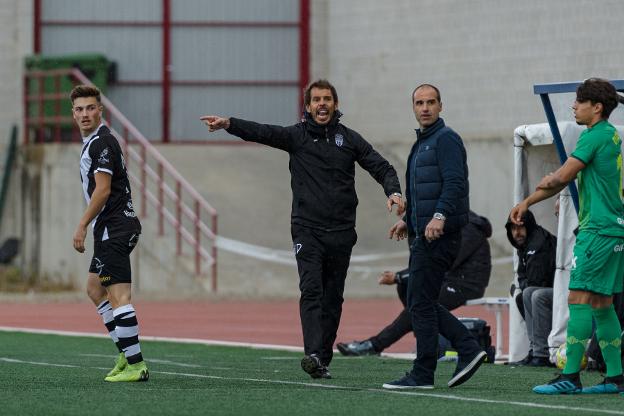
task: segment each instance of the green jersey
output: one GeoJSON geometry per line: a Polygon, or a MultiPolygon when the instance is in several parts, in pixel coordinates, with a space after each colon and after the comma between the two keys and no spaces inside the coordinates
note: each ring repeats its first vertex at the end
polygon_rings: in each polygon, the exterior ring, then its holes
{"type": "Polygon", "coordinates": [[[624,237],[624,209],[621,198],[622,192],[622,174],[621,139],[615,127],[604,119],[581,133],[576,148],[571,156],[583,162],[586,166],[577,176],[577,180],[579,195],[579,231],[591,231],[605,236],[624,237]]]}

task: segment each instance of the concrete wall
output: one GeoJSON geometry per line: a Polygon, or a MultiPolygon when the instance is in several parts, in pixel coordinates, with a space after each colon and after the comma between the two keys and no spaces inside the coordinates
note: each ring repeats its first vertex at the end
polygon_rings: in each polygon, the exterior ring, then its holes
{"type": "Polygon", "coordinates": [[[624,55],[620,53],[622,36],[615,30],[624,11],[624,1],[559,0],[542,1],[486,0],[400,0],[389,2],[370,0],[357,0],[329,2],[318,0],[323,5],[313,26],[320,34],[318,48],[314,47],[318,36],[313,34],[312,62],[327,60],[327,66],[313,63],[314,76],[326,76],[336,83],[347,122],[375,141],[411,141],[410,131],[415,124],[410,105],[410,94],[413,88],[424,81],[440,86],[444,107],[443,117],[466,139],[484,139],[510,137],[517,125],[544,121],[541,105],[532,90],[533,84],[578,80],[593,76],[623,78],[624,55]]]}
{"type": "Polygon", "coordinates": [[[0,109],[0,144],[4,145],[8,139],[11,125],[20,123],[22,111],[22,85],[21,80],[23,56],[32,52],[32,1],[0,0],[0,109]]]}
{"type": "MultiPolygon", "coordinates": [[[[0,0],[0,109],[0,172],[3,172],[6,159],[6,152],[12,126],[17,124],[21,137],[22,101],[22,77],[23,57],[32,52],[32,1],[0,0]]],[[[4,216],[0,230],[0,244],[8,237],[18,236],[22,241],[22,250],[30,249],[37,243],[32,240],[26,242],[23,237],[27,231],[23,226],[22,215],[24,207],[24,199],[21,185],[20,170],[14,170],[8,191],[9,195],[4,210],[4,216]]]]}

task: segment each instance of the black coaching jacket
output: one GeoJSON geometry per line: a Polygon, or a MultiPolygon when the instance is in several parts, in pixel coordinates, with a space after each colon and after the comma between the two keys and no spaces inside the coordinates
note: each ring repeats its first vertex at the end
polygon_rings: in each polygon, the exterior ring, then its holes
{"type": "Polygon", "coordinates": [[[258,123],[230,117],[230,125],[227,132],[243,139],[267,145],[288,152],[290,156],[289,169],[291,173],[291,187],[293,195],[291,219],[292,223],[327,231],[334,231],[355,228],[357,199],[355,188],[355,161],[383,186],[386,196],[401,190],[396,171],[390,163],[385,159],[359,134],[339,123],[340,114],[337,110],[329,124],[320,127],[307,113],[302,122],[286,127],[258,123]]]}

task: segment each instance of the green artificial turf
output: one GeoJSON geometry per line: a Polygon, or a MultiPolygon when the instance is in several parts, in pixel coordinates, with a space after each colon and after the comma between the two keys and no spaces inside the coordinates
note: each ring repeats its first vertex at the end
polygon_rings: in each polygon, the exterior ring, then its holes
{"type": "MultiPolygon", "coordinates": [[[[96,338],[0,332],[0,414],[15,415],[262,415],[376,415],[519,415],[624,414],[624,395],[606,395],[542,396],[531,393],[531,386],[553,379],[554,369],[512,367],[501,365],[484,364],[472,379],[460,387],[449,389],[446,384],[454,369],[454,363],[439,363],[435,390],[388,391],[381,388],[382,383],[401,377],[410,367],[410,361],[378,357],[350,358],[336,356],[330,367],[334,379],[328,380],[313,380],[299,367],[300,353],[260,349],[142,341],[142,350],[150,371],[150,381],[143,383],[108,383],[103,380],[117,353],[112,342],[104,338],[96,338]]],[[[590,385],[602,380],[598,373],[583,374],[583,383],[590,385]]]]}

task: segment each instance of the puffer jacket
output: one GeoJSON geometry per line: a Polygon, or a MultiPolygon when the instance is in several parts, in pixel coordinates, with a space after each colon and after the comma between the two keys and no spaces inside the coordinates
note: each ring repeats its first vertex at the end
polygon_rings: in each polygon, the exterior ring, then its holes
{"type": "Polygon", "coordinates": [[[406,189],[407,207],[406,220],[408,227],[408,232],[411,236],[424,234],[425,229],[435,213],[439,212],[446,216],[443,232],[448,233],[459,231],[468,222],[469,202],[469,195],[468,172],[465,149],[462,140],[458,134],[444,124],[443,119],[439,118],[434,124],[422,130],[416,129],[417,139],[411,150],[408,160],[406,175],[406,189]]]}

